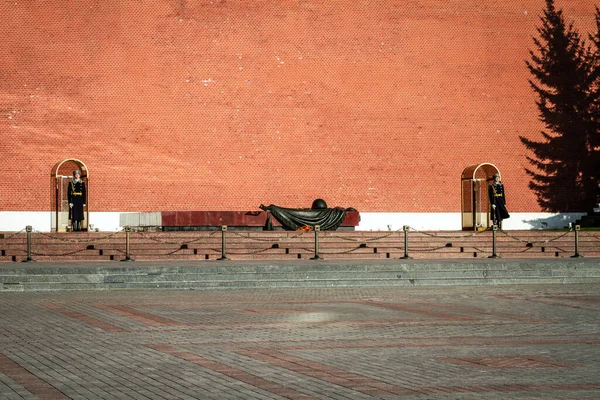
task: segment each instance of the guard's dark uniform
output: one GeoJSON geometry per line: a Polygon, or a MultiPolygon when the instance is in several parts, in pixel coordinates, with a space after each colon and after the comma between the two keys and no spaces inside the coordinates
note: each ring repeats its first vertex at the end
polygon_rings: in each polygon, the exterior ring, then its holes
{"type": "Polygon", "coordinates": [[[86,190],[85,183],[81,180],[77,181],[73,180],[69,182],[68,191],[68,202],[74,205],[70,208],[69,215],[69,219],[71,220],[74,230],[81,230],[81,221],[85,219],[84,216],[84,204],[86,204],[86,190]]]}
{"type": "Polygon", "coordinates": [[[501,182],[492,182],[488,188],[491,210],[491,214],[494,225],[501,225],[502,220],[510,217],[506,207],[506,199],[505,195],[504,186],[501,182]],[[492,207],[494,204],[496,207],[492,207]]]}

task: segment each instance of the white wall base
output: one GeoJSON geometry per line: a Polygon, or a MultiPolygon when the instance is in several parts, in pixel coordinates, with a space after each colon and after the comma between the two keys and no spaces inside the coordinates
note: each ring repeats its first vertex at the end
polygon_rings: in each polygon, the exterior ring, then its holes
{"type": "Polygon", "coordinates": [[[120,223],[120,215],[124,213],[116,212],[91,212],[90,215],[90,223],[95,231],[96,227],[100,231],[119,231],[122,227],[120,223]]]}
{"type": "Polygon", "coordinates": [[[363,231],[392,231],[401,230],[404,225],[409,225],[412,229],[421,230],[461,230],[461,213],[377,213],[361,212],[359,226],[355,229],[363,231]]]}
{"type": "Polygon", "coordinates": [[[25,229],[26,226],[31,225],[34,231],[38,231],[47,232],[51,231],[52,216],[52,212],[0,212],[0,231],[17,232],[25,229]]]}
{"type": "MultiPolygon", "coordinates": [[[[461,213],[368,213],[360,213],[361,220],[357,230],[370,231],[400,230],[405,224],[416,230],[431,230],[435,231],[444,230],[462,230],[461,219],[461,213]]],[[[520,213],[512,212],[510,218],[503,221],[503,230],[561,229],[574,222],[587,213],[520,213]]]]}
{"type": "MultiPolygon", "coordinates": [[[[0,231],[11,232],[17,232],[23,230],[27,225],[31,225],[34,231],[47,232],[51,232],[53,219],[55,215],[53,212],[0,212],[0,231]]],[[[100,231],[116,231],[120,229],[119,220],[120,213],[114,212],[90,212],[90,225],[92,225],[100,231]]]]}
{"type": "Polygon", "coordinates": [[[511,217],[503,221],[503,229],[508,230],[549,229],[561,229],[567,227],[586,214],[587,213],[514,213],[510,212],[511,217]]]}
{"type": "MultiPolygon", "coordinates": [[[[461,213],[376,213],[360,212],[361,221],[356,229],[363,231],[378,231],[401,230],[404,225],[409,225],[412,229],[437,231],[446,230],[461,230],[461,213]]],[[[503,230],[557,229],[563,228],[574,222],[586,213],[511,213],[511,217],[503,222],[503,230]]],[[[0,212],[0,231],[9,232],[15,232],[23,230],[28,225],[32,226],[35,231],[50,232],[54,214],[50,212],[0,212]]],[[[114,212],[91,212],[89,223],[100,231],[119,231],[123,226],[120,220],[120,216],[126,213],[114,212]]]]}

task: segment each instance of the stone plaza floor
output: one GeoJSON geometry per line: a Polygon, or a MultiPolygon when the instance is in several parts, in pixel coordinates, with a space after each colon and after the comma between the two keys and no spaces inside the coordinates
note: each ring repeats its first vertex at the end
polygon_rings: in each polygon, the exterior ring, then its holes
{"type": "Polygon", "coordinates": [[[191,290],[87,291],[0,293],[0,399],[508,399],[600,399],[600,285],[505,286],[324,288],[198,291],[191,290]]]}

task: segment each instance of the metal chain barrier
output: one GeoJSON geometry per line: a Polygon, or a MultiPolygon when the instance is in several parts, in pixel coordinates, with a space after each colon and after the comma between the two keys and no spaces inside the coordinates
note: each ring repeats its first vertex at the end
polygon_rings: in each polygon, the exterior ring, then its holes
{"type": "MultiPolygon", "coordinates": [[[[222,235],[221,242],[222,246],[220,249],[210,248],[204,249],[216,252],[221,252],[221,256],[218,260],[227,260],[226,253],[237,255],[251,255],[263,253],[274,248],[274,245],[284,241],[301,237],[307,233],[303,232],[294,236],[274,239],[264,239],[251,237],[249,233],[243,234],[233,231],[229,231],[226,226],[222,226],[221,229],[222,235]],[[225,232],[230,233],[242,238],[254,241],[263,242],[268,242],[272,243],[272,246],[256,250],[243,252],[239,251],[227,251],[226,246],[225,232]]],[[[146,235],[140,232],[134,232],[144,238],[159,243],[180,245],[181,247],[172,251],[162,254],[165,255],[174,255],[182,250],[186,250],[188,248],[183,246],[206,239],[206,237],[202,237],[186,241],[179,241],[175,242],[171,241],[157,239],[146,235]]],[[[211,237],[218,233],[218,231],[213,231],[207,236],[211,237]]]]}
{"type": "MultiPolygon", "coordinates": [[[[319,251],[319,254],[327,254],[331,255],[340,254],[348,254],[365,247],[359,246],[357,246],[353,248],[352,249],[343,251],[335,252],[328,251],[322,252],[324,251],[319,251]]],[[[313,249],[304,248],[303,249],[307,251],[311,251],[313,249]]]]}
{"type": "MultiPolygon", "coordinates": [[[[192,240],[186,241],[181,241],[175,242],[164,240],[159,239],[148,236],[147,236],[141,232],[133,232],[140,236],[144,238],[158,243],[169,244],[174,244],[178,245],[195,243],[196,242],[200,241],[206,238],[207,237],[200,237],[192,240]]],[[[207,236],[210,237],[214,236],[217,232],[218,231],[213,231],[207,236]]]]}
{"type": "Polygon", "coordinates": [[[67,239],[54,236],[40,231],[34,230],[35,233],[45,237],[59,241],[71,243],[93,243],[110,238],[124,231],[123,229],[117,231],[98,238],[88,239],[67,239]]]}
{"type": "MultiPolygon", "coordinates": [[[[381,240],[404,231],[404,225],[403,227],[391,232],[381,236],[373,238],[362,238],[358,239],[352,238],[348,238],[341,236],[333,234],[328,237],[338,238],[342,240],[360,242],[366,243],[381,240]]],[[[424,231],[420,231],[410,226],[410,230],[430,237],[447,238],[463,238],[472,237],[479,234],[484,233],[484,231],[480,232],[476,232],[471,234],[461,235],[448,235],[432,234],[424,231]]]]}
{"type": "Polygon", "coordinates": [[[34,262],[36,261],[31,258],[32,253],[31,249],[31,245],[32,239],[31,241],[32,226],[28,225],[27,227],[26,225],[27,239],[27,256],[25,260],[22,261],[25,262],[34,262]]]}
{"type": "Polygon", "coordinates": [[[470,234],[460,235],[446,235],[434,234],[423,231],[421,231],[415,228],[411,227],[410,226],[410,230],[424,235],[429,237],[444,238],[464,238],[473,237],[484,233],[487,231],[478,231],[470,234]]]}
{"type": "MultiPolygon", "coordinates": [[[[269,242],[273,243],[276,241],[273,239],[266,239],[256,238],[249,236],[249,232],[247,235],[244,235],[234,231],[230,231],[230,233],[231,233],[239,237],[240,237],[251,240],[261,242],[269,242]]],[[[302,232],[296,235],[288,237],[278,238],[276,242],[280,242],[300,237],[306,234],[307,231],[302,231],[302,232]]]]}
{"type": "MultiPolygon", "coordinates": [[[[3,245],[2,254],[2,255],[6,254],[4,249],[11,249],[16,248],[19,253],[22,252],[26,252],[23,250],[18,249],[22,244],[23,243],[19,243],[19,244],[7,242],[3,245]]],[[[27,230],[25,228],[20,231],[14,233],[6,237],[0,239],[0,242],[5,241],[7,241],[20,235],[27,230]]],[[[17,255],[13,255],[13,261],[16,256],[17,255]]]]}
{"type": "MultiPolygon", "coordinates": [[[[174,255],[183,250],[188,249],[187,245],[201,241],[216,235],[219,231],[214,231],[209,234],[198,238],[176,242],[152,237],[141,232],[133,231],[129,227],[98,237],[82,239],[74,239],[64,238],[32,229],[29,225],[25,229],[0,238],[0,242],[6,242],[27,232],[27,251],[18,248],[18,254],[27,253],[27,261],[33,261],[31,255],[39,256],[60,257],[75,255],[94,248],[91,246],[61,253],[50,254],[31,251],[32,231],[37,235],[61,242],[84,244],[90,244],[109,239],[125,231],[127,235],[126,250],[110,249],[127,255],[125,261],[131,260],[129,254],[129,234],[133,232],[145,239],[164,244],[179,245],[179,248],[161,255],[174,255]]],[[[390,249],[404,250],[404,259],[408,259],[408,232],[411,231],[435,238],[467,238],[476,236],[487,231],[478,232],[464,235],[454,235],[436,234],[420,231],[407,225],[400,229],[374,238],[359,238],[345,237],[338,234],[327,234],[328,238],[338,239],[355,242],[361,242],[361,244],[350,249],[339,251],[326,251],[320,253],[329,255],[344,254],[349,254],[366,247],[366,243],[378,241],[397,234],[402,230],[404,234],[404,246],[391,246],[390,249]]],[[[510,253],[524,253],[532,250],[534,244],[544,244],[559,240],[575,231],[575,253],[572,258],[582,257],[579,253],[579,226],[577,225],[567,231],[549,239],[535,241],[525,240],[509,233],[494,226],[491,258],[496,258],[496,232],[498,231],[510,239],[527,244],[526,248],[521,250],[511,249],[510,253]]],[[[264,253],[272,249],[279,248],[279,244],[310,234],[310,231],[303,231],[291,236],[272,238],[259,238],[251,236],[252,232],[241,233],[233,231],[228,231],[234,235],[250,241],[271,243],[271,246],[254,250],[229,252],[235,255],[251,255],[264,253]]],[[[221,260],[227,260],[225,235],[227,231],[227,226],[221,226],[221,249],[211,248],[204,249],[216,253],[221,252],[221,260]]],[[[315,256],[311,259],[319,259],[319,229],[314,229],[315,239],[314,248],[302,247],[296,247],[301,251],[308,252],[315,251],[315,256]]],[[[412,252],[422,253],[435,252],[452,246],[451,242],[445,245],[423,248],[410,248],[412,252]]],[[[17,243],[6,243],[5,248],[22,247],[22,242],[17,243]]],[[[472,249],[476,252],[487,253],[491,251],[473,246],[472,249]]],[[[550,248],[555,248],[558,257],[558,252],[565,253],[566,249],[551,245],[550,248]]],[[[599,235],[592,234],[585,236],[600,241],[599,235]]],[[[99,249],[101,256],[103,249],[99,249]]],[[[193,254],[197,254],[196,248],[193,254]]]]}
{"type": "Polygon", "coordinates": [[[6,237],[2,238],[0,238],[0,241],[5,241],[13,238],[22,233],[26,231],[26,228],[25,228],[20,231],[14,233],[6,237]]]}
{"type": "Polygon", "coordinates": [[[406,225],[404,227],[403,225],[404,237],[404,255],[399,259],[411,259],[413,258],[408,255],[408,233],[410,229],[410,226],[406,225]]]}
{"type": "MultiPolygon", "coordinates": [[[[228,254],[239,255],[250,255],[259,254],[267,251],[273,248],[271,247],[267,248],[246,252],[236,252],[228,251],[228,254]]],[[[210,249],[213,250],[218,251],[220,250],[210,249]]]]}
{"type": "Polygon", "coordinates": [[[367,242],[376,241],[387,238],[402,231],[402,227],[400,229],[393,231],[381,236],[373,238],[364,238],[358,239],[352,238],[348,238],[341,236],[333,234],[329,235],[329,237],[341,239],[342,240],[360,242],[367,242]]]}
{"type": "MultiPolygon", "coordinates": [[[[510,253],[524,253],[532,251],[532,247],[527,247],[527,248],[520,250],[516,251],[518,250],[511,249],[510,253]]],[[[474,247],[470,247],[477,252],[486,253],[488,253],[493,252],[493,248],[492,250],[488,250],[472,246],[474,247]]],[[[562,248],[555,246],[551,246],[551,248],[555,249],[560,252],[565,253],[566,253],[566,250],[562,248]]]]}
{"type": "Polygon", "coordinates": [[[322,259],[319,255],[319,239],[320,225],[315,225],[314,228],[314,256],[310,259],[314,260],[318,260],[322,259]]]}
{"type": "Polygon", "coordinates": [[[131,229],[130,225],[125,227],[126,239],[126,243],[125,258],[120,261],[125,262],[131,262],[135,261],[135,260],[131,258],[130,245],[130,237],[131,229]]]}
{"type": "Polygon", "coordinates": [[[222,225],[221,228],[222,237],[221,241],[222,245],[221,250],[221,257],[217,259],[219,260],[229,260],[226,256],[226,237],[227,227],[226,225],[222,225]]]}
{"type": "Polygon", "coordinates": [[[583,257],[583,256],[579,254],[579,237],[580,225],[576,225],[575,228],[575,254],[570,258],[579,258],[583,257]]]}
{"type": "Polygon", "coordinates": [[[568,231],[553,238],[544,240],[536,241],[530,241],[521,239],[513,235],[509,234],[505,231],[503,230],[499,230],[502,234],[514,240],[524,243],[546,243],[557,240],[564,237],[573,231],[572,230],[571,227],[568,231]]]}
{"type": "MultiPolygon", "coordinates": [[[[103,236],[90,239],[68,239],[62,238],[43,232],[34,229],[30,226],[28,226],[24,229],[1,239],[0,240],[6,241],[15,237],[26,231],[27,233],[27,251],[17,250],[20,252],[24,252],[28,255],[24,261],[28,262],[35,261],[31,259],[31,255],[39,256],[58,257],[69,256],[88,250],[88,248],[81,248],[76,250],[60,253],[45,253],[35,252],[31,250],[31,245],[33,241],[32,237],[32,233],[54,240],[67,243],[88,244],[94,243],[108,239],[122,232],[124,230],[120,230],[103,236]]],[[[16,247],[15,244],[7,243],[6,248],[16,247]]]]}
{"type": "Polygon", "coordinates": [[[36,256],[51,256],[53,257],[58,256],[56,257],[64,256],[68,256],[76,254],[82,252],[86,250],[85,248],[81,249],[80,249],[69,252],[63,253],[53,253],[55,254],[42,253],[32,252],[30,253],[36,256]]]}
{"type": "MultiPolygon", "coordinates": [[[[58,257],[74,255],[78,253],[80,253],[86,250],[91,250],[86,248],[82,248],[73,251],[62,253],[40,253],[32,251],[31,254],[37,256],[58,257]]],[[[117,252],[124,253],[125,253],[125,251],[120,249],[111,249],[117,252]]],[[[24,250],[18,250],[21,252],[26,253],[26,251],[24,250]]]]}
{"type": "MultiPolygon", "coordinates": [[[[420,253],[434,252],[441,249],[447,248],[448,247],[444,245],[444,246],[433,247],[429,248],[425,248],[419,249],[411,248],[411,252],[418,252],[416,253],[422,252],[420,253]]],[[[401,247],[394,247],[399,250],[403,250],[405,248],[401,247]]]]}
{"type": "Polygon", "coordinates": [[[499,230],[498,225],[494,224],[493,226],[492,235],[492,254],[487,258],[492,258],[492,259],[496,258],[500,258],[497,254],[497,246],[496,239],[498,228],[499,230]]]}
{"type": "MultiPolygon", "coordinates": [[[[181,247],[171,251],[161,254],[167,256],[174,255],[178,253],[182,250],[188,250],[187,245],[195,243],[211,237],[215,235],[218,231],[213,231],[207,236],[199,237],[195,239],[184,241],[179,241],[175,242],[167,240],[164,240],[152,237],[138,231],[131,231],[134,233],[143,238],[157,243],[177,245],[181,247]]],[[[221,249],[209,248],[209,250],[216,252],[221,251],[221,249]]],[[[125,260],[129,261],[126,256],[125,260]]]]}
{"type": "MultiPolygon", "coordinates": [[[[228,251],[229,254],[238,255],[253,255],[263,253],[272,249],[277,248],[280,243],[306,235],[308,231],[303,231],[300,233],[292,236],[286,237],[281,237],[274,239],[269,239],[257,238],[250,236],[250,233],[242,234],[238,232],[234,231],[227,231],[236,236],[253,241],[260,242],[265,242],[273,244],[269,247],[250,251],[243,252],[239,251],[228,251]]],[[[313,249],[300,248],[307,251],[311,251],[313,249]]],[[[217,251],[214,249],[210,249],[213,250],[217,251]]]]}
{"type": "MultiPolygon", "coordinates": [[[[76,243],[80,244],[93,243],[110,238],[122,232],[123,231],[117,231],[98,238],[80,240],[78,239],[65,239],[61,238],[42,232],[36,230],[32,230],[37,234],[41,236],[49,238],[57,241],[69,243],[76,243]]],[[[60,253],[45,253],[35,252],[31,251],[31,244],[32,240],[31,237],[28,237],[27,250],[28,255],[26,260],[24,260],[25,262],[34,261],[31,259],[31,255],[39,256],[56,257],[61,257],[74,255],[83,252],[88,249],[87,247],[71,251],[60,253]]]]}

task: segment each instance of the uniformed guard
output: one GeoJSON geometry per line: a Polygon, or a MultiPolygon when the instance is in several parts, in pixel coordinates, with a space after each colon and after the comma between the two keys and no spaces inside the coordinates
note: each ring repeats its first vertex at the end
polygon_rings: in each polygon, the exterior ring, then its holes
{"type": "Polygon", "coordinates": [[[494,225],[498,225],[499,228],[502,228],[502,220],[510,217],[506,207],[506,200],[504,186],[500,179],[500,175],[497,173],[487,180],[491,181],[488,191],[490,201],[491,209],[490,211],[492,219],[494,225]]]}
{"type": "Polygon", "coordinates": [[[85,184],[81,179],[81,171],[75,170],[73,173],[73,179],[69,183],[68,189],[69,213],[69,219],[71,220],[72,226],[74,231],[81,231],[81,223],[84,219],[84,208],[86,205],[86,188],[85,184]]]}

